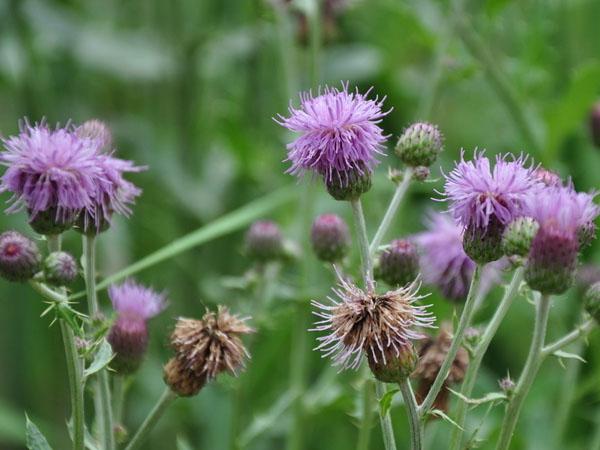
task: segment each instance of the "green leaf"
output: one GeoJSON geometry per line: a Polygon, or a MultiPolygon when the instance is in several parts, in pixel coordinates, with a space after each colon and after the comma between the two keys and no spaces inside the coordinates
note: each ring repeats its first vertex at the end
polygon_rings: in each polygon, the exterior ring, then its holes
{"type": "MultiPolygon", "coordinates": [[[[276,191],[257,200],[251,202],[234,211],[229,213],[202,227],[174,241],[118,272],[106,278],[95,287],[97,291],[104,289],[110,285],[157,264],[174,257],[183,252],[205,243],[233,232],[245,226],[279,206],[292,200],[297,194],[297,190],[289,187],[276,191]]],[[[85,296],[85,290],[72,295],[69,299],[74,300],[85,296]]]]}
{"type": "Polygon", "coordinates": [[[103,339],[95,356],[90,366],[83,372],[84,379],[96,373],[101,370],[108,365],[114,356],[111,345],[104,339],[103,339]]]}
{"type": "Polygon", "coordinates": [[[577,354],[564,351],[560,350],[558,350],[553,353],[553,355],[560,359],[573,359],[578,360],[584,363],[588,363],[587,362],[584,358],[577,354]]]}
{"type": "Polygon", "coordinates": [[[434,409],[428,412],[428,414],[441,418],[462,431],[464,431],[464,429],[458,425],[458,424],[442,411],[438,409],[434,409]]]}
{"type": "Polygon", "coordinates": [[[379,401],[381,413],[382,415],[386,415],[390,408],[393,400],[393,398],[398,391],[399,393],[399,389],[391,389],[385,393],[379,401]]]}
{"type": "Polygon", "coordinates": [[[507,400],[506,394],[499,392],[491,392],[480,398],[473,399],[465,396],[459,392],[453,390],[448,388],[449,391],[458,397],[464,402],[468,404],[477,406],[486,403],[490,402],[503,401],[507,400]]]}
{"type": "Polygon", "coordinates": [[[27,449],[32,450],[52,450],[52,448],[45,437],[35,424],[31,421],[26,414],[26,445],[27,449]]]}

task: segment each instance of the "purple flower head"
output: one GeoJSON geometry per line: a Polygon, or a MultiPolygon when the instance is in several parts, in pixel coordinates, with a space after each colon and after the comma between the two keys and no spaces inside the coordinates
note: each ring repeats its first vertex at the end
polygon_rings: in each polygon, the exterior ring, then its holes
{"type": "Polygon", "coordinates": [[[27,207],[32,221],[40,213],[46,211],[55,211],[56,219],[66,221],[83,209],[92,212],[92,203],[96,190],[97,180],[103,176],[99,164],[97,143],[92,140],[79,138],[69,126],[52,130],[43,122],[32,126],[25,122],[20,126],[20,134],[1,140],[7,150],[0,155],[0,163],[8,167],[0,182],[0,191],[13,192],[12,205],[7,212],[14,212],[27,207]]]}
{"type": "Polygon", "coordinates": [[[146,167],[136,166],[131,161],[123,160],[107,154],[99,154],[97,157],[98,168],[100,169],[102,176],[98,178],[93,199],[93,209],[84,212],[82,216],[82,224],[84,231],[101,231],[110,224],[113,213],[117,213],[128,217],[131,213],[130,205],[134,203],[136,197],[141,194],[141,189],[125,179],[122,175],[127,172],[139,172],[147,169],[146,167]]]}
{"type": "Polygon", "coordinates": [[[111,285],[108,291],[114,310],[118,313],[119,317],[127,317],[133,319],[139,319],[145,321],[159,314],[166,306],[166,295],[145,287],[131,280],[127,280],[120,285],[111,285]]]}
{"type": "Polygon", "coordinates": [[[486,229],[491,222],[506,225],[515,218],[521,216],[527,199],[531,195],[541,189],[542,183],[533,175],[534,167],[525,167],[527,158],[521,156],[516,158],[511,155],[497,155],[495,165],[492,169],[490,161],[483,152],[475,153],[473,161],[464,161],[464,151],[460,160],[446,177],[444,196],[450,203],[449,210],[458,223],[465,228],[486,229]]]}
{"type": "Polygon", "coordinates": [[[370,172],[378,162],[376,158],[378,154],[383,154],[383,144],[387,138],[378,124],[389,111],[382,111],[382,105],[385,99],[367,99],[370,90],[363,94],[348,91],[348,83],[342,83],[342,90],[325,86],[324,93],[315,97],[309,92],[300,94],[301,105],[299,109],[289,106],[290,117],[277,116],[276,122],[290,130],[302,135],[288,145],[288,159],[292,164],[287,172],[296,175],[300,175],[308,170],[314,171],[324,177],[325,181],[346,184],[350,173],[355,171],[359,173],[370,172]]]}
{"type": "MultiPolygon", "coordinates": [[[[426,222],[427,231],[416,234],[413,238],[420,250],[420,262],[423,278],[425,283],[437,286],[446,298],[455,301],[462,301],[466,297],[475,267],[475,263],[466,254],[463,247],[463,230],[450,215],[432,211],[427,217],[426,222]]],[[[494,262],[485,266],[482,274],[481,291],[485,292],[500,279],[500,270],[505,262],[494,262]]]]}

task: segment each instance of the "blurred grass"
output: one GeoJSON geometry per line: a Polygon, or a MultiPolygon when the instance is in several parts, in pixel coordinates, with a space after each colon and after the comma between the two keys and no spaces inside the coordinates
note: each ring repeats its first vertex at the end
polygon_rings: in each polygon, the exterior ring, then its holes
{"type": "MultiPolygon", "coordinates": [[[[309,47],[299,12],[293,12],[282,28],[269,1],[113,0],[92,3],[75,0],[0,0],[0,132],[5,136],[17,132],[17,118],[46,119],[51,123],[100,117],[113,127],[120,154],[152,168],[134,179],[145,190],[130,221],[121,220],[101,239],[100,272],[107,276],[257,198],[295,182],[283,174],[286,136],[270,118],[286,109],[290,89],[310,87],[309,47]],[[287,51],[283,37],[293,44],[287,51]]],[[[321,78],[332,85],[347,79],[362,89],[373,85],[394,109],[382,125],[395,138],[411,120],[426,118],[439,124],[447,139],[440,165],[447,169],[461,149],[486,148],[490,153],[525,151],[565,176],[571,175],[580,190],[599,186],[600,153],[591,146],[586,127],[586,112],[600,94],[600,41],[597,37],[600,3],[594,0],[541,2],[533,0],[465,1],[459,19],[466,21],[512,92],[539,147],[531,149],[490,77],[489,69],[461,40],[448,2],[431,0],[354,0],[324,29],[321,78]]],[[[57,448],[68,448],[63,419],[68,409],[64,361],[57,329],[38,317],[44,306],[27,287],[0,283],[0,449],[23,448],[26,410],[57,448]]],[[[291,333],[295,309],[286,287],[278,289],[270,319],[256,338],[250,370],[238,381],[225,379],[208,387],[197,399],[179,402],[160,424],[146,449],[174,448],[177,435],[192,448],[229,449],[232,407],[238,383],[249,383],[240,421],[243,430],[286,396],[291,333]]],[[[128,424],[138,425],[162,389],[161,366],[168,356],[166,337],[176,315],[200,315],[205,304],[226,303],[237,309],[253,309],[247,294],[223,287],[222,276],[241,276],[250,264],[242,255],[242,230],[234,230],[225,238],[217,238],[137,275],[140,280],[170,292],[171,308],[153,322],[150,355],[134,384],[127,405],[128,424]]],[[[328,380],[325,389],[313,392],[305,429],[306,449],[352,449],[356,433],[351,414],[355,408],[354,374],[342,374],[328,380]]],[[[549,360],[532,392],[513,448],[530,450],[554,448],[550,432],[564,369],[549,360]]],[[[496,378],[519,372],[528,347],[532,308],[524,302],[516,302],[484,362],[486,370],[477,392],[496,389],[496,378]]],[[[578,386],[576,402],[561,449],[585,449],[598,403],[600,369],[599,336],[592,337],[578,386]]],[[[423,213],[436,183],[414,186],[399,214],[392,234],[399,236],[419,230],[423,213]]],[[[393,155],[383,160],[372,191],[365,197],[368,225],[372,233],[394,187],[385,180],[386,167],[398,163],[393,155]]],[[[285,410],[248,444],[249,449],[282,449],[290,418],[285,410]]],[[[574,290],[553,307],[550,335],[560,335],[574,321],[580,297],[574,290]]],[[[290,204],[266,215],[281,222],[291,237],[298,211],[290,204]]],[[[349,218],[347,209],[318,190],[314,214],[332,210],[349,218]]],[[[309,382],[319,380],[328,363],[311,352],[309,382]]],[[[392,409],[399,444],[406,441],[405,415],[401,407],[392,409]]],[[[324,269],[311,289],[311,295],[325,296],[332,280],[324,269]]],[[[26,229],[23,215],[0,217],[0,229],[26,229]]],[[[448,425],[440,422],[429,425],[438,429],[432,448],[444,448],[448,425]]],[[[436,314],[451,318],[452,308],[434,293],[436,314]]],[[[65,247],[80,252],[79,235],[67,235],[65,247]]],[[[599,263],[596,245],[585,253],[586,262],[599,263]]],[[[284,270],[284,286],[297,283],[294,270],[284,270]]],[[[499,295],[493,294],[480,319],[490,314],[499,295]]],[[[381,447],[379,433],[373,432],[372,449],[381,447]]],[[[497,433],[491,426],[483,428],[484,435],[497,433]]],[[[308,253],[311,266],[320,264],[308,253]]],[[[490,413],[498,419],[501,407],[490,413]]],[[[105,294],[99,300],[107,307],[105,294]]]]}

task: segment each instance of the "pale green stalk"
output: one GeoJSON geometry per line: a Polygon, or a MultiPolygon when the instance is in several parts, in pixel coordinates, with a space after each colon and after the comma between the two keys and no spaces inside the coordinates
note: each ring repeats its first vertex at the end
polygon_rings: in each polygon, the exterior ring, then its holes
{"type": "MultiPolygon", "coordinates": [[[[523,279],[524,268],[517,268],[514,273],[512,280],[506,289],[503,297],[499,304],[495,313],[487,326],[478,343],[473,353],[472,359],[469,363],[461,389],[461,394],[465,397],[470,397],[475,384],[482,361],[492,340],[518,292],[519,287],[523,279]]],[[[458,426],[453,429],[450,443],[449,450],[460,450],[463,433],[468,406],[466,402],[460,401],[458,404],[456,415],[454,419],[458,426]]]]}
{"type": "Polygon", "coordinates": [[[177,397],[178,396],[167,387],[157,402],[124,450],[134,450],[139,448],[150,432],[157,423],[164,413],[177,397]]]}
{"type": "Polygon", "coordinates": [[[423,427],[419,415],[418,408],[412,387],[408,378],[406,378],[403,382],[399,383],[400,390],[402,394],[407,411],[409,422],[411,438],[411,450],[422,450],[423,446],[423,427]]]}
{"type": "Polygon", "coordinates": [[[373,422],[373,412],[372,408],[374,403],[373,386],[371,379],[363,379],[362,394],[363,400],[362,409],[362,413],[356,450],[368,450],[371,434],[371,430],[373,422]]]}
{"type": "MultiPolygon", "coordinates": [[[[107,370],[103,369],[97,373],[94,396],[96,418],[100,435],[100,441],[104,450],[114,450],[115,446],[113,420],[112,412],[111,395],[107,370]]],[[[93,319],[97,316],[98,312],[97,292],[95,282],[96,260],[95,256],[96,238],[92,236],[85,235],[83,239],[84,269],[84,278],[86,287],[89,316],[93,319]]]]}
{"type": "Polygon", "coordinates": [[[510,445],[517,422],[525,399],[531,387],[544,357],[543,349],[551,301],[549,295],[542,295],[539,299],[537,303],[533,337],[531,343],[529,352],[525,366],[507,406],[505,413],[496,450],[508,450],[510,445]]]}
{"type": "Polygon", "coordinates": [[[468,295],[456,330],[454,334],[453,339],[447,354],[427,395],[419,407],[419,415],[423,418],[427,415],[440,391],[447,377],[463,339],[464,333],[472,318],[476,301],[476,293],[478,292],[481,275],[481,265],[476,265],[471,282],[468,295]]]}

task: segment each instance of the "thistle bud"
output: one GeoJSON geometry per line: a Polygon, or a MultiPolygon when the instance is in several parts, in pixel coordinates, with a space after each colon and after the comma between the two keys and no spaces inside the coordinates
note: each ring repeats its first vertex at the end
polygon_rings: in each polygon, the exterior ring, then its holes
{"type": "Polygon", "coordinates": [[[342,218],[334,214],[325,214],[316,218],[311,229],[311,241],[312,247],[318,259],[324,261],[333,263],[342,259],[348,252],[350,245],[350,235],[348,227],[342,218]]]}
{"type": "Polygon", "coordinates": [[[584,299],[586,311],[593,317],[596,322],[600,323],[600,282],[596,282],[587,289],[584,299]]]}
{"type": "Polygon", "coordinates": [[[247,254],[250,258],[259,262],[266,262],[278,259],[283,255],[283,237],[278,225],[270,221],[257,221],[251,226],[246,235],[246,250],[247,254]]]}
{"type": "Polygon", "coordinates": [[[502,239],[502,247],[505,255],[511,255],[526,256],[529,252],[533,239],[539,228],[539,224],[534,219],[527,217],[521,217],[514,220],[508,225],[504,231],[502,239]]]}
{"type": "Polygon", "coordinates": [[[61,215],[57,214],[56,208],[49,208],[49,209],[36,213],[34,217],[30,217],[29,224],[34,231],[40,234],[48,236],[49,235],[58,235],[72,228],[77,218],[77,214],[72,213],[61,215]]]}
{"type": "Polygon", "coordinates": [[[399,138],[395,151],[402,161],[406,164],[413,167],[422,166],[428,167],[432,165],[443,148],[443,138],[437,126],[427,123],[415,123],[408,127],[399,138]]]}
{"type": "Polygon", "coordinates": [[[76,132],[79,137],[97,140],[100,144],[103,151],[108,152],[111,150],[112,144],[112,134],[108,126],[102,121],[96,119],[92,119],[85,122],[77,128],[76,132]]]}
{"type": "Polygon", "coordinates": [[[502,238],[504,227],[498,220],[492,217],[486,229],[474,226],[469,226],[465,231],[463,238],[463,246],[466,254],[475,262],[482,264],[498,260],[503,256],[502,243],[502,238]]]}
{"type": "Polygon", "coordinates": [[[40,270],[41,264],[41,255],[35,242],[21,234],[15,231],[8,231],[0,234],[0,275],[10,281],[24,282],[32,278],[40,270]]]}
{"type": "Polygon", "coordinates": [[[45,281],[49,284],[60,286],[66,286],[72,283],[78,275],[78,269],[76,260],[72,255],[66,252],[59,251],[49,254],[44,261],[43,268],[45,281]]]}
{"type": "Polygon", "coordinates": [[[593,144],[597,147],[600,147],[600,101],[594,105],[590,114],[590,132],[593,144]]]}
{"type": "Polygon", "coordinates": [[[345,172],[346,178],[342,179],[331,177],[324,179],[328,193],[335,199],[339,201],[349,201],[358,199],[363,194],[369,191],[372,185],[372,173],[366,168],[355,168],[345,172]]]}
{"type": "Polygon", "coordinates": [[[414,168],[413,173],[413,178],[417,181],[424,181],[428,178],[430,174],[430,170],[429,167],[425,166],[418,166],[414,168]]]}
{"type": "Polygon", "coordinates": [[[475,327],[469,327],[465,330],[464,337],[464,341],[466,346],[470,349],[474,349],[479,344],[481,336],[481,330],[475,327]]]}
{"type": "Polygon", "coordinates": [[[509,397],[513,394],[516,386],[514,382],[510,377],[508,374],[507,376],[503,378],[498,381],[499,386],[504,393],[509,397]]]}
{"type": "Polygon", "coordinates": [[[408,342],[406,345],[400,346],[397,352],[391,347],[386,348],[384,354],[379,354],[377,360],[372,353],[367,353],[368,364],[375,378],[382,382],[391,383],[399,383],[408,378],[415,369],[418,361],[418,355],[412,343],[408,342]]]}
{"type": "Polygon", "coordinates": [[[107,339],[111,346],[115,355],[111,363],[111,367],[118,373],[123,374],[130,374],[134,372],[138,369],[142,362],[148,346],[148,332],[146,320],[138,316],[124,314],[120,314],[110,330],[107,339]]]}
{"type": "Polygon", "coordinates": [[[560,294],[566,291],[573,283],[576,268],[579,245],[576,233],[561,229],[553,223],[546,223],[541,226],[532,243],[525,269],[525,280],[531,288],[545,294],[560,294]]]}
{"type": "Polygon", "coordinates": [[[415,247],[410,241],[403,239],[399,239],[393,241],[387,249],[381,254],[376,272],[376,277],[382,280],[391,286],[405,285],[415,280],[419,271],[419,262],[417,252],[415,247]]]}
{"type": "Polygon", "coordinates": [[[578,228],[577,232],[578,242],[579,240],[580,249],[583,249],[589,246],[596,237],[596,226],[593,221],[589,221],[578,228]]]}

